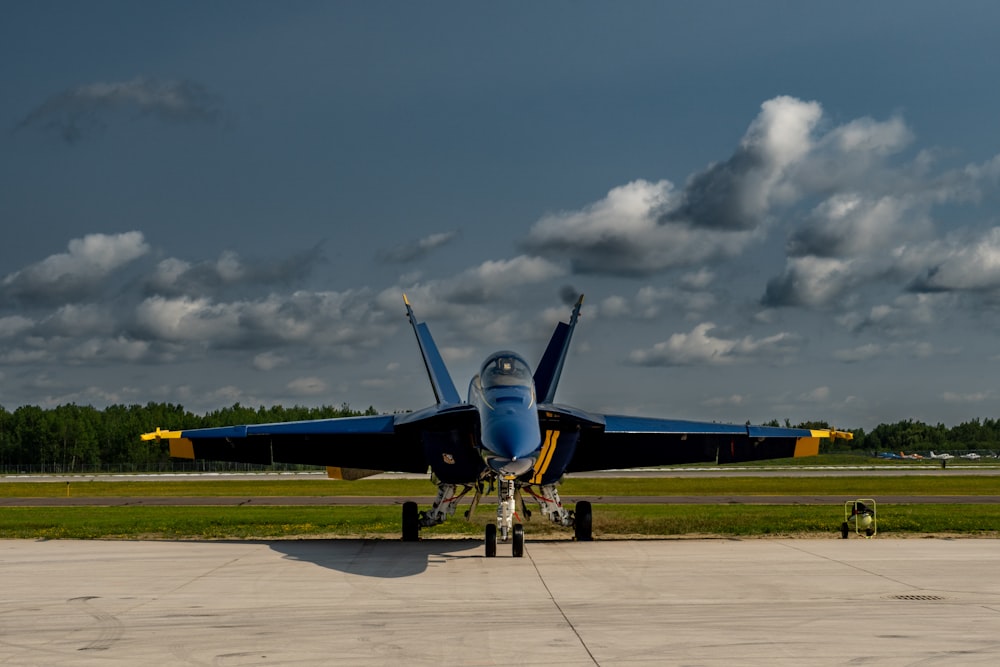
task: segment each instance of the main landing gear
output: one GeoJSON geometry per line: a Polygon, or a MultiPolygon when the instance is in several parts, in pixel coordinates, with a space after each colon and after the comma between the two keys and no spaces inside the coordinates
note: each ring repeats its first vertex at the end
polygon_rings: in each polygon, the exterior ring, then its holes
{"type": "Polygon", "coordinates": [[[517,492],[514,480],[499,480],[498,488],[497,522],[488,524],[486,528],[485,543],[485,557],[495,557],[498,538],[503,542],[512,541],[512,555],[517,558],[522,557],[524,552],[524,529],[522,524],[513,524],[517,492]]]}
{"type": "MultiPolygon", "coordinates": [[[[592,507],[590,502],[582,500],[576,503],[575,511],[567,510],[562,504],[555,484],[532,488],[527,486],[518,489],[513,480],[500,480],[497,489],[497,521],[487,525],[485,531],[485,557],[496,557],[498,542],[511,542],[513,558],[523,557],[525,541],[524,526],[514,522],[517,501],[521,503],[524,519],[529,520],[531,515],[521,496],[522,491],[528,493],[539,503],[543,515],[557,525],[573,528],[576,541],[592,541],[592,507]]],[[[474,487],[466,485],[460,492],[455,484],[438,483],[438,495],[430,511],[420,512],[415,502],[405,502],[402,506],[402,541],[418,541],[420,528],[438,525],[455,513],[456,504],[474,487]]],[[[470,518],[483,490],[482,485],[478,483],[472,505],[465,518],[470,518]]]]}
{"type": "MultiPolygon", "coordinates": [[[[495,557],[498,539],[503,542],[510,540],[512,544],[512,557],[521,558],[524,553],[524,528],[522,524],[513,524],[516,500],[521,500],[524,516],[527,520],[531,516],[513,480],[504,480],[499,483],[498,494],[497,522],[488,524],[485,533],[485,557],[495,557]]],[[[548,485],[540,488],[538,494],[527,487],[523,488],[539,502],[544,516],[558,525],[573,527],[575,540],[580,541],[592,541],[592,507],[590,501],[579,501],[574,512],[563,507],[555,485],[548,485]]]]}

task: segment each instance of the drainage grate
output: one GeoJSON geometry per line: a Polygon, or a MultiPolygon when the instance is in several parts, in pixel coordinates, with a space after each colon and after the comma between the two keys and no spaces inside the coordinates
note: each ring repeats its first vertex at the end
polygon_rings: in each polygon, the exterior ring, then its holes
{"type": "Polygon", "coordinates": [[[902,594],[891,596],[887,599],[913,601],[938,601],[947,599],[946,597],[938,595],[926,594],[902,594]]]}

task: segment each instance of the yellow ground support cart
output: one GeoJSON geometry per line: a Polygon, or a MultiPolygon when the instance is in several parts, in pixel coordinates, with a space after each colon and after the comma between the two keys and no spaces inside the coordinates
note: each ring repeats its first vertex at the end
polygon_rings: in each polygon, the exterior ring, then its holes
{"type": "Polygon", "coordinates": [[[845,501],[845,518],[841,528],[842,538],[847,539],[849,534],[852,530],[859,535],[863,535],[866,539],[874,537],[877,533],[876,503],[874,499],[859,499],[845,501]]]}

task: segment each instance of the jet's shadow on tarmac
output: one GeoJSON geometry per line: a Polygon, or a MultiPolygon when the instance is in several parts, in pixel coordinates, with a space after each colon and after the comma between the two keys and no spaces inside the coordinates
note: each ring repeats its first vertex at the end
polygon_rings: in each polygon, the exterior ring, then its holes
{"type": "Polygon", "coordinates": [[[425,571],[431,564],[442,563],[457,559],[483,557],[482,541],[437,539],[414,542],[404,542],[396,540],[360,539],[317,539],[313,540],[278,540],[265,542],[271,549],[289,559],[314,564],[318,566],[356,575],[379,578],[399,578],[417,575],[425,571]]]}

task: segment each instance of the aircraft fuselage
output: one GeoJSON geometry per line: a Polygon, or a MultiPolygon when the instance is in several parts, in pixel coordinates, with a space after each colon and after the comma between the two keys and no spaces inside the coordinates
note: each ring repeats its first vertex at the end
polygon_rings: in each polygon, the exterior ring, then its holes
{"type": "Polygon", "coordinates": [[[513,479],[525,474],[533,467],[542,446],[534,384],[530,368],[523,358],[511,351],[501,351],[488,356],[479,373],[470,383],[468,402],[477,408],[480,420],[480,450],[486,465],[502,479],[513,479]]]}

